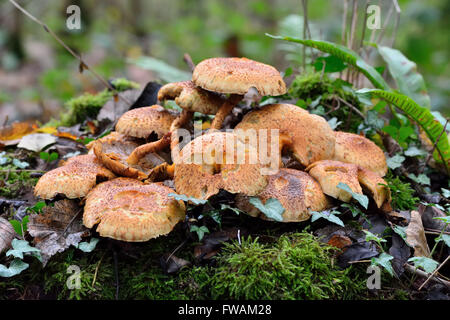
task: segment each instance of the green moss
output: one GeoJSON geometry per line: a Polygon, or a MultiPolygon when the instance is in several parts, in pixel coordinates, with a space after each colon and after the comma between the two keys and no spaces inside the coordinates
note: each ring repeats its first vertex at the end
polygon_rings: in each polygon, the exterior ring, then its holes
{"type": "MultiPolygon", "coordinates": [[[[44,125],[47,127],[52,126],[54,127],[63,126],[72,126],[83,121],[87,118],[95,118],[105,103],[113,97],[113,93],[106,89],[95,94],[85,93],[75,98],[68,100],[65,104],[66,111],[60,115],[60,120],[53,119],[44,125]]],[[[136,83],[123,78],[119,78],[112,81],[113,85],[119,93],[120,92],[130,89],[139,88],[139,84],[136,83]]]]}
{"type": "Polygon", "coordinates": [[[21,169],[11,164],[7,165],[2,165],[0,173],[0,196],[8,198],[18,198],[24,193],[31,188],[37,183],[38,178],[32,178],[30,171],[19,171],[21,169]]]}
{"type": "MultiPolygon", "coordinates": [[[[365,276],[359,277],[352,273],[352,268],[342,270],[334,265],[333,255],[336,249],[321,243],[309,233],[296,233],[281,236],[275,244],[262,244],[256,239],[247,238],[240,244],[236,242],[226,245],[217,260],[218,266],[210,269],[210,277],[205,279],[199,285],[200,290],[209,290],[209,296],[214,299],[343,299],[354,298],[365,289],[365,276]]],[[[195,274],[201,274],[201,270],[197,268],[195,274]]]]}
{"type": "Polygon", "coordinates": [[[345,131],[356,132],[359,125],[362,121],[361,117],[357,115],[354,111],[342,102],[336,103],[336,97],[341,98],[359,110],[363,110],[363,106],[353,92],[352,85],[340,79],[330,79],[327,74],[322,74],[319,72],[305,72],[294,79],[288,91],[288,95],[292,98],[299,99],[298,104],[303,107],[310,106],[309,108],[312,113],[316,113],[320,115],[327,113],[327,117],[331,118],[335,117],[342,122],[341,126],[345,131]],[[316,106],[311,107],[312,102],[317,101],[318,97],[320,100],[316,106]]]}
{"type": "Polygon", "coordinates": [[[414,196],[415,192],[410,183],[402,181],[399,176],[394,176],[390,171],[384,179],[385,179],[389,188],[391,192],[392,200],[392,205],[394,210],[411,210],[416,208],[420,199],[414,196]]]}

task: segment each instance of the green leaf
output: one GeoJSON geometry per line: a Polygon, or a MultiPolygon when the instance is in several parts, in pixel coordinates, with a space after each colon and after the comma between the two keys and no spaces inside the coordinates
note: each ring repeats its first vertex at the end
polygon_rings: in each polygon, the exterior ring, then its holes
{"type": "Polygon", "coordinates": [[[410,173],[409,175],[408,173],[408,177],[412,180],[419,184],[426,185],[430,185],[431,182],[429,177],[424,174],[420,174],[417,176],[414,174],[410,173]]]}
{"type": "Polygon", "coordinates": [[[434,240],[436,241],[434,242],[438,242],[443,241],[449,248],[450,246],[450,235],[444,234],[443,234],[434,240]]]}
{"type": "Polygon", "coordinates": [[[27,208],[27,212],[31,212],[38,213],[42,212],[42,210],[46,205],[45,201],[39,201],[32,207],[27,208]]]}
{"type": "Polygon", "coordinates": [[[80,242],[76,247],[82,251],[87,253],[92,252],[95,248],[100,239],[96,238],[91,238],[89,242],[80,242]]]}
{"type": "Polygon", "coordinates": [[[13,239],[11,243],[13,249],[10,249],[10,250],[6,252],[6,256],[14,256],[12,257],[23,259],[24,255],[24,253],[29,253],[31,254],[35,253],[39,254],[34,256],[41,260],[40,257],[40,250],[29,245],[28,241],[24,240],[13,239]]]}
{"type": "Polygon", "coordinates": [[[199,226],[194,225],[190,227],[190,232],[196,232],[198,236],[200,242],[203,238],[205,233],[209,233],[209,229],[205,226],[197,227],[199,226]]]}
{"type": "Polygon", "coordinates": [[[19,259],[14,259],[10,264],[9,268],[5,266],[0,264],[0,277],[12,277],[20,273],[25,270],[30,266],[26,263],[19,259]]]}
{"type": "Polygon", "coordinates": [[[392,229],[396,233],[401,237],[408,246],[410,246],[407,241],[407,236],[406,231],[407,227],[403,227],[396,225],[394,225],[392,229]]]}
{"type": "Polygon", "coordinates": [[[27,225],[29,221],[29,216],[27,215],[21,220],[23,221],[15,220],[16,219],[9,220],[9,221],[13,227],[16,233],[20,235],[20,236],[24,236],[24,235],[27,231],[27,225]],[[23,228],[23,233],[22,231],[23,228]]]}
{"type": "Polygon", "coordinates": [[[398,50],[383,46],[377,46],[378,51],[387,64],[389,71],[396,83],[400,92],[410,97],[420,105],[429,109],[431,108],[430,100],[424,80],[421,74],[417,72],[417,68],[416,64],[408,59],[398,50]]]}
{"type": "Polygon", "coordinates": [[[50,156],[48,152],[40,152],[39,154],[40,158],[46,161],[48,161],[48,160],[50,156]]]}
{"type": "Polygon", "coordinates": [[[443,197],[448,198],[450,198],[450,190],[442,188],[441,189],[443,197]]]}
{"type": "Polygon", "coordinates": [[[400,167],[405,160],[405,159],[406,158],[399,154],[397,154],[392,157],[388,157],[386,160],[388,167],[393,170],[400,167]]]}
{"type": "Polygon", "coordinates": [[[331,211],[333,212],[327,211],[323,211],[319,212],[313,211],[312,210],[311,215],[312,213],[311,222],[315,222],[317,220],[321,218],[325,219],[331,222],[341,226],[344,227],[344,224],[342,220],[335,215],[340,214],[340,212],[338,211],[331,211]]]}
{"type": "Polygon", "coordinates": [[[243,211],[237,208],[232,207],[226,204],[221,204],[221,209],[222,211],[226,210],[230,210],[234,212],[237,216],[238,215],[243,212],[243,211]]]}
{"type": "Polygon", "coordinates": [[[394,276],[394,271],[391,264],[391,260],[395,259],[394,258],[394,257],[384,252],[380,254],[379,257],[373,257],[371,260],[371,264],[373,265],[377,265],[381,266],[386,270],[387,270],[390,275],[393,276],[394,276]]]}
{"type": "Polygon", "coordinates": [[[418,268],[422,268],[425,272],[430,273],[431,273],[436,269],[439,264],[438,262],[430,258],[424,257],[413,257],[409,259],[408,258],[408,262],[413,262],[415,267],[418,268]]]}
{"type": "Polygon", "coordinates": [[[420,149],[415,146],[411,146],[403,153],[407,156],[410,157],[414,157],[423,156],[427,155],[427,152],[424,150],[420,149]]]}
{"type": "Polygon", "coordinates": [[[269,218],[274,220],[277,221],[282,222],[283,220],[282,214],[284,213],[285,209],[282,205],[277,199],[273,198],[267,199],[264,205],[259,198],[255,197],[250,197],[249,202],[269,218]]]}
{"type": "Polygon", "coordinates": [[[343,122],[341,121],[337,121],[339,120],[335,117],[334,117],[329,120],[328,119],[328,123],[332,129],[333,130],[334,130],[343,122]]]}
{"type": "Polygon", "coordinates": [[[21,161],[17,159],[13,159],[13,165],[19,168],[24,169],[28,167],[29,165],[30,164],[24,161],[21,161]]]}
{"type": "Polygon", "coordinates": [[[369,65],[355,52],[342,45],[326,41],[316,40],[305,40],[291,37],[275,36],[266,33],[266,35],[272,38],[282,40],[298,43],[311,47],[330,54],[335,56],[342,60],[342,61],[355,67],[367,77],[372,83],[375,87],[381,89],[388,90],[390,89],[388,85],[380,74],[376,70],[376,69],[369,65]]]}
{"type": "Polygon", "coordinates": [[[379,244],[381,244],[381,242],[386,242],[386,240],[380,237],[379,237],[371,232],[367,230],[363,230],[363,231],[366,235],[365,241],[369,242],[370,241],[374,241],[378,243],[379,244]]]}
{"type": "Polygon", "coordinates": [[[338,183],[337,188],[341,189],[351,194],[354,199],[363,207],[366,209],[368,208],[369,200],[367,196],[353,192],[350,187],[346,184],[341,182],[338,183]]]}
{"type": "Polygon", "coordinates": [[[317,58],[314,64],[314,67],[316,71],[321,71],[323,68],[323,64],[325,63],[324,73],[328,73],[339,72],[347,68],[347,64],[342,61],[341,59],[336,56],[332,55],[329,55],[329,56],[317,58]]]}
{"type": "Polygon", "coordinates": [[[132,59],[128,61],[144,69],[153,71],[157,74],[160,79],[166,82],[175,82],[182,81],[191,80],[192,77],[190,73],[178,69],[168,64],[161,60],[146,56],[142,56],[136,59],[132,59]]]}
{"type": "Polygon", "coordinates": [[[444,217],[435,217],[432,219],[440,220],[447,224],[450,224],[450,216],[446,216],[444,217]]]}
{"type": "Polygon", "coordinates": [[[199,199],[185,195],[181,195],[174,193],[169,193],[168,195],[169,197],[173,197],[176,200],[180,200],[186,202],[192,202],[194,205],[205,204],[209,201],[207,200],[199,199]]]}
{"type": "Polygon", "coordinates": [[[436,143],[436,149],[433,154],[434,157],[437,162],[442,163],[447,167],[450,162],[450,145],[446,134],[441,134],[444,130],[443,126],[430,112],[427,108],[422,107],[409,97],[399,93],[374,89],[361,89],[360,92],[370,92],[374,95],[394,105],[401,110],[408,116],[412,118],[424,131],[432,142],[433,144],[436,143]]]}

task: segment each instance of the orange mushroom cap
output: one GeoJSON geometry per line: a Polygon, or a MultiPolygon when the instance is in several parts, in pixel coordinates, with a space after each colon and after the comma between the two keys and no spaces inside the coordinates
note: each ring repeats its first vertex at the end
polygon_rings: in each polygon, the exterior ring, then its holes
{"type": "Polygon", "coordinates": [[[98,223],[97,230],[101,236],[123,241],[136,242],[147,241],[158,236],[168,234],[178,222],[184,220],[186,207],[182,201],[178,201],[168,195],[175,192],[170,188],[160,183],[145,184],[137,180],[128,178],[118,178],[113,180],[100,184],[91,191],[86,198],[83,218],[83,222],[86,227],[91,228],[98,223]]]}
{"type": "Polygon", "coordinates": [[[45,199],[52,199],[58,194],[62,194],[71,199],[77,198],[81,198],[87,195],[90,190],[94,187],[99,179],[106,180],[114,178],[116,176],[112,172],[103,166],[101,162],[97,159],[95,155],[92,154],[88,155],[83,155],[72,157],[62,166],[45,173],[38,181],[34,189],[34,194],[38,197],[45,199]]]}

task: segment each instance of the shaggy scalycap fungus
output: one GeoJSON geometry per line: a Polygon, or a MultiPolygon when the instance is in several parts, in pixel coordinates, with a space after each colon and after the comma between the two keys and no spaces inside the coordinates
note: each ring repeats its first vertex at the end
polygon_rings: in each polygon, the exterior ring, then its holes
{"type": "Polygon", "coordinates": [[[139,138],[147,138],[153,133],[157,134],[158,138],[160,138],[169,132],[171,124],[177,116],[176,113],[165,109],[161,106],[157,105],[133,109],[124,113],[119,119],[115,128],[117,132],[129,136],[139,138]]]}
{"type": "Polygon", "coordinates": [[[97,159],[95,155],[92,154],[88,155],[82,155],[71,158],[62,166],[45,173],[39,180],[36,185],[33,193],[38,197],[45,199],[52,199],[58,194],[62,194],[71,199],[77,198],[81,198],[87,195],[90,190],[95,186],[98,180],[106,180],[114,178],[116,176],[112,172],[103,166],[101,162],[97,159]]]}
{"type": "Polygon", "coordinates": [[[331,160],[323,160],[312,164],[305,170],[318,181],[321,186],[324,193],[332,197],[343,201],[348,202],[352,199],[352,195],[346,191],[336,186],[341,182],[347,184],[353,192],[359,194],[368,193],[374,200],[379,209],[386,204],[386,208],[390,208],[391,195],[389,189],[385,186],[387,182],[377,174],[358,165],[331,160]]]}
{"type": "Polygon", "coordinates": [[[262,96],[268,95],[275,96],[281,95],[286,93],[286,86],[279,72],[272,66],[245,58],[213,58],[204,60],[197,65],[194,70],[192,80],[194,84],[207,90],[222,93],[244,95],[254,86],[262,96]]]}
{"type": "MultiPolygon", "coordinates": [[[[308,220],[311,216],[310,211],[323,211],[328,205],[328,201],[319,184],[311,176],[304,172],[292,169],[283,168],[279,170],[277,174],[269,176],[269,182],[265,189],[256,196],[264,203],[270,198],[274,198],[280,201],[285,210],[282,216],[284,222],[298,222],[308,220]]],[[[252,216],[261,218],[267,220],[268,218],[251,204],[247,196],[239,194],[236,198],[237,207],[252,216]]]]}
{"type": "Polygon", "coordinates": [[[256,152],[253,146],[244,144],[235,134],[228,132],[214,132],[200,136],[188,143],[182,150],[180,156],[180,162],[175,164],[174,177],[175,187],[178,193],[201,199],[206,199],[218,193],[221,188],[232,193],[242,193],[248,195],[255,195],[263,189],[267,185],[267,180],[266,176],[262,175],[261,165],[257,163],[251,163],[249,155],[256,152]],[[215,150],[222,150],[223,160],[215,161],[221,155],[215,154],[215,150]],[[243,157],[242,160],[238,160],[238,154],[243,157]],[[233,146],[228,150],[227,145],[233,146]],[[243,149],[243,153],[238,151],[243,149]],[[199,164],[195,159],[199,159],[199,164]],[[228,154],[229,159],[226,159],[228,154]]]}
{"type": "Polygon", "coordinates": [[[128,137],[116,132],[109,134],[109,135],[95,141],[92,148],[96,156],[103,164],[105,166],[118,175],[142,180],[147,178],[153,168],[161,164],[166,161],[162,157],[155,153],[149,153],[139,160],[137,164],[133,165],[128,164],[126,160],[131,153],[140,145],[128,137]]]}
{"type": "MultiPolygon", "coordinates": [[[[297,106],[289,104],[272,104],[261,107],[261,109],[252,111],[245,115],[243,119],[235,128],[245,130],[251,129],[255,130],[264,129],[278,129],[280,137],[283,136],[288,138],[287,148],[291,150],[294,157],[305,167],[316,161],[326,159],[331,159],[334,153],[335,143],[335,139],[333,131],[325,119],[319,116],[311,114],[297,106]]],[[[270,138],[270,131],[266,134],[270,138]]]]}
{"type": "Polygon", "coordinates": [[[86,198],[83,218],[83,222],[86,227],[91,228],[98,223],[97,232],[102,236],[124,241],[135,242],[147,241],[158,236],[168,234],[178,222],[184,220],[186,207],[182,201],[178,201],[169,195],[174,190],[159,183],[145,184],[135,179],[123,178],[118,178],[113,180],[100,184],[91,191],[86,198]]]}
{"type": "Polygon", "coordinates": [[[355,164],[359,165],[376,173],[381,177],[385,176],[388,169],[384,152],[372,141],[362,136],[356,134],[337,131],[335,135],[336,140],[335,151],[333,159],[338,161],[355,164]]]}
{"type": "Polygon", "coordinates": [[[158,101],[173,100],[180,107],[185,110],[193,112],[199,112],[203,114],[216,114],[216,113],[225,100],[218,95],[203,89],[194,85],[193,81],[186,81],[182,82],[177,82],[164,85],[158,92],[158,101]]]}

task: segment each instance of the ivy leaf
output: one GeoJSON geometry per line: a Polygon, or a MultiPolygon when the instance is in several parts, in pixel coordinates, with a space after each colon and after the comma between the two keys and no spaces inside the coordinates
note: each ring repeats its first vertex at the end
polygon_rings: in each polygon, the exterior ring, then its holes
{"type": "Polygon", "coordinates": [[[221,209],[222,211],[226,210],[230,210],[234,212],[237,216],[238,215],[243,212],[243,211],[237,208],[232,207],[226,204],[221,204],[221,209]]]}
{"type": "Polygon", "coordinates": [[[406,158],[399,154],[397,154],[392,157],[386,159],[387,164],[389,168],[393,170],[400,167],[405,160],[405,159],[406,158]]]}
{"type": "Polygon", "coordinates": [[[82,251],[87,253],[92,252],[95,248],[100,239],[96,238],[91,238],[90,242],[80,242],[76,247],[82,251]]]}
{"type": "Polygon", "coordinates": [[[27,231],[27,225],[29,221],[29,216],[27,215],[21,220],[23,221],[16,220],[14,219],[9,221],[13,227],[16,233],[20,235],[20,236],[24,236],[24,235],[27,231]],[[23,233],[22,231],[23,229],[23,233]]]}
{"type": "Polygon", "coordinates": [[[42,212],[42,210],[46,205],[45,201],[39,201],[32,207],[27,208],[28,213],[30,211],[38,214],[42,212]]]}
{"type": "Polygon", "coordinates": [[[406,231],[407,227],[403,227],[396,225],[394,225],[392,229],[396,233],[401,237],[408,246],[410,246],[407,241],[407,236],[406,231]]]}
{"type": "Polygon", "coordinates": [[[440,220],[447,224],[450,224],[450,216],[446,216],[444,217],[435,217],[432,219],[440,220]]]}
{"type": "Polygon", "coordinates": [[[409,175],[408,173],[408,177],[412,180],[419,184],[426,185],[430,185],[431,182],[429,177],[424,174],[420,174],[417,176],[414,174],[410,173],[409,175]]]}
{"type": "Polygon", "coordinates": [[[14,239],[11,244],[13,249],[11,249],[6,253],[6,257],[12,255],[13,257],[23,259],[24,257],[24,253],[29,253],[36,257],[41,261],[42,261],[40,255],[40,250],[29,245],[28,241],[24,240],[22,240],[14,239]]]}
{"type": "Polygon", "coordinates": [[[443,197],[448,198],[450,198],[450,190],[449,190],[442,188],[441,189],[443,197]]]}
{"type": "Polygon", "coordinates": [[[337,188],[341,189],[351,194],[354,199],[357,200],[359,204],[366,209],[368,208],[369,200],[367,196],[353,192],[349,186],[347,184],[340,182],[337,186],[337,188]]]}
{"type": "Polygon", "coordinates": [[[196,232],[200,242],[203,238],[205,233],[209,233],[209,229],[205,226],[197,227],[199,226],[194,225],[190,227],[190,232],[196,232]]]}
{"type": "Polygon", "coordinates": [[[444,234],[443,234],[434,240],[436,241],[434,242],[438,242],[443,241],[449,248],[450,246],[450,235],[444,234]]]}
{"type": "Polygon", "coordinates": [[[408,262],[413,262],[415,267],[418,268],[422,268],[425,272],[430,273],[431,273],[436,269],[439,264],[438,262],[430,258],[424,257],[413,257],[409,259],[408,258],[408,262]]]}
{"type": "Polygon", "coordinates": [[[333,130],[334,130],[343,122],[341,121],[337,121],[339,120],[335,117],[334,117],[329,120],[328,119],[328,123],[333,130]]]}
{"type": "Polygon", "coordinates": [[[9,268],[5,266],[0,264],[0,277],[12,277],[20,273],[25,270],[30,266],[26,263],[21,260],[16,258],[11,263],[9,267],[9,268]]]}
{"type": "Polygon", "coordinates": [[[312,216],[311,218],[311,222],[313,222],[321,218],[325,219],[331,222],[341,226],[344,227],[344,224],[341,219],[336,216],[337,214],[341,214],[340,213],[339,211],[331,211],[333,212],[327,211],[323,211],[319,212],[313,211],[314,212],[311,212],[312,216]]]}
{"type": "Polygon", "coordinates": [[[24,161],[21,161],[17,159],[13,159],[13,165],[19,168],[24,169],[28,167],[29,165],[30,164],[24,161]]]}
{"type": "Polygon", "coordinates": [[[409,157],[414,157],[423,156],[427,155],[427,152],[424,150],[420,149],[415,146],[412,146],[404,152],[405,155],[409,157]]]}
{"type": "Polygon", "coordinates": [[[281,203],[277,199],[273,198],[268,199],[265,203],[264,205],[259,198],[255,197],[250,197],[249,202],[268,217],[268,218],[272,219],[276,221],[282,222],[283,220],[282,214],[283,214],[285,210],[281,203]]]}
{"type": "Polygon", "coordinates": [[[390,275],[393,276],[394,276],[394,271],[392,267],[391,260],[395,259],[394,258],[394,257],[384,252],[380,254],[379,257],[373,257],[371,260],[371,264],[377,266],[377,265],[381,266],[386,270],[387,270],[390,275]]]}
{"type": "Polygon", "coordinates": [[[176,200],[180,200],[186,202],[192,202],[194,205],[205,204],[209,201],[207,200],[197,199],[197,198],[186,196],[188,195],[181,195],[174,193],[169,193],[168,195],[169,197],[173,197],[176,200]]]}
{"type": "Polygon", "coordinates": [[[386,242],[386,240],[380,237],[379,237],[371,232],[366,230],[363,230],[363,231],[366,235],[365,241],[369,242],[370,241],[374,241],[378,243],[385,242],[386,242]]]}

